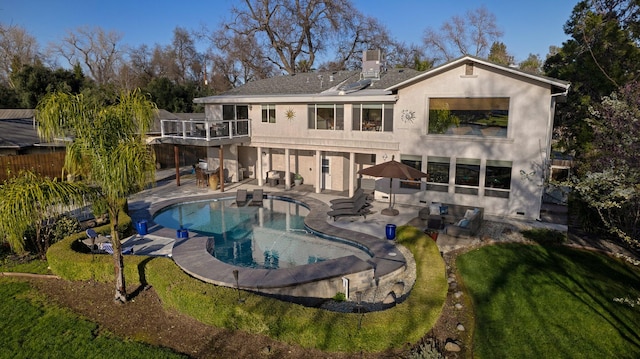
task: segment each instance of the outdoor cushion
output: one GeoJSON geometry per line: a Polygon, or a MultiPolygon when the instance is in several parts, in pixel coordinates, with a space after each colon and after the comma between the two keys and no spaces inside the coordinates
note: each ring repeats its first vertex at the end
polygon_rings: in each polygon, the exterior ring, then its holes
{"type": "Polygon", "coordinates": [[[448,214],[448,209],[449,207],[445,205],[441,205],[440,208],[440,215],[444,215],[448,214]]]}
{"type": "Polygon", "coordinates": [[[441,204],[439,203],[433,203],[429,205],[430,211],[430,215],[440,215],[441,213],[441,204]]]}
{"type": "Polygon", "coordinates": [[[457,226],[463,228],[467,228],[469,226],[470,222],[470,220],[465,218],[463,218],[456,224],[457,226]]]}
{"type": "Polygon", "coordinates": [[[465,219],[471,219],[478,213],[473,209],[467,209],[464,216],[465,219]]]}

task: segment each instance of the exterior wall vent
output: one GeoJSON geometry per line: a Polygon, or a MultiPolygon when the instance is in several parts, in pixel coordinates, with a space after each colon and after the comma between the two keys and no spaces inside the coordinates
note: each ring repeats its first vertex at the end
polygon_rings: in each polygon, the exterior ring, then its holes
{"type": "Polygon", "coordinates": [[[473,76],[474,74],[474,64],[472,63],[466,63],[465,66],[465,76],[473,76]]]}

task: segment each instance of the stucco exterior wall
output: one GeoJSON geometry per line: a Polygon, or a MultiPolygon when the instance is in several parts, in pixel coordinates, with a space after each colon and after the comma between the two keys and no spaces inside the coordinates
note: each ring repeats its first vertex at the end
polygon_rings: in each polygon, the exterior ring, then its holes
{"type": "MultiPolygon", "coordinates": [[[[549,139],[553,113],[552,85],[547,82],[513,73],[487,64],[475,63],[472,76],[466,74],[465,62],[438,70],[399,87],[396,93],[375,96],[374,100],[367,96],[309,96],[305,102],[298,97],[291,101],[283,100],[284,96],[262,98],[249,103],[235,100],[231,103],[248,105],[251,122],[251,143],[232,153],[243,167],[257,171],[257,161],[262,161],[263,177],[268,170],[285,170],[284,150],[290,149],[290,173],[301,173],[305,183],[320,187],[322,178],[317,154],[329,159],[331,178],[326,188],[340,191],[349,190],[350,152],[355,154],[354,172],[373,164],[388,161],[393,157],[399,161],[405,156],[419,156],[422,160],[422,171],[427,172],[427,161],[430,156],[446,157],[450,158],[450,176],[448,192],[427,191],[423,181],[421,190],[400,188],[399,181],[392,181],[397,203],[425,205],[431,202],[441,202],[483,207],[487,215],[534,219],[539,218],[549,139]],[[432,134],[428,133],[429,99],[440,97],[463,98],[509,98],[508,121],[507,137],[490,137],[432,134]],[[393,132],[352,131],[352,111],[353,105],[368,102],[394,104],[393,132]],[[308,128],[308,103],[338,103],[344,106],[344,130],[317,130],[308,128]],[[512,165],[510,194],[508,198],[484,196],[484,175],[488,161],[510,161],[512,165]],[[455,176],[456,160],[462,158],[480,160],[480,182],[477,195],[455,193],[455,176]],[[261,121],[262,104],[275,104],[276,123],[267,123],[261,121]]],[[[378,178],[376,198],[386,200],[389,192],[389,180],[378,178]]],[[[206,104],[207,119],[222,119],[222,104],[206,104]]],[[[354,187],[359,177],[355,175],[354,187]]]]}

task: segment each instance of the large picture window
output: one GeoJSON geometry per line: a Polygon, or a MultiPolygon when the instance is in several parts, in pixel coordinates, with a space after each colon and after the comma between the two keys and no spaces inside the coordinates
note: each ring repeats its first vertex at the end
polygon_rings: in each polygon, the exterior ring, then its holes
{"type": "Polygon", "coordinates": [[[429,119],[428,134],[435,134],[488,137],[507,137],[507,131],[509,119],[509,98],[429,98],[429,119]]]}
{"type": "Polygon", "coordinates": [[[352,127],[354,131],[375,131],[380,132],[384,131],[389,132],[393,130],[393,104],[354,104],[353,106],[352,127]]]}
{"type": "Polygon", "coordinates": [[[485,185],[485,196],[507,198],[509,197],[511,181],[512,163],[511,161],[505,161],[487,160],[486,164],[485,185]]]}
{"type": "Polygon", "coordinates": [[[427,190],[433,191],[444,192],[448,192],[449,177],[450,171],[450,158],[448,157],[429,156],[427,164],[427,190]]]}
{"type": "Polygon", "coordinates": [[[308,107],[308,129],[331,130],[344,130],[344,107],[340,104],[310,104],[308,107]]]}
{"type": "Polygon", "coordinates": [[[477,195],[480,181],[480,159],[457,158],[456,161],[456,166],[455,181],[456,187],[455,191],[456,193],[477,195]]]}
{"type": "Polygon", "coordinates": [[[276,123],[276,115],[275,104],[263,104],[262,107],[262,122],[267,123],[276,123]]]}

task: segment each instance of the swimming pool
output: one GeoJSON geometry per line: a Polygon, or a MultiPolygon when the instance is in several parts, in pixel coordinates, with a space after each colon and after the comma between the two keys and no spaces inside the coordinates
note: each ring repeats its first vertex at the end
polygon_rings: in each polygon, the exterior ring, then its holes
{"type": "Polygon", "coordinates": [[[365,249],[358,245],[335,237],[314,235],[304,224],[304,219],[310,210],[301,203],[288,199],[268,198],[263,201],[263,206],[252,206],[236,207],[234,199],[213,199],[179,203],[166,207],[155,214],[153,221],[161,226],[174,229],[184,228],[208,238],[206,246],[209,253],[220,261],[236,266],[261,269],[282,269],[311,264],[353,255],[365,261],[372,257],[365,249]]]}

